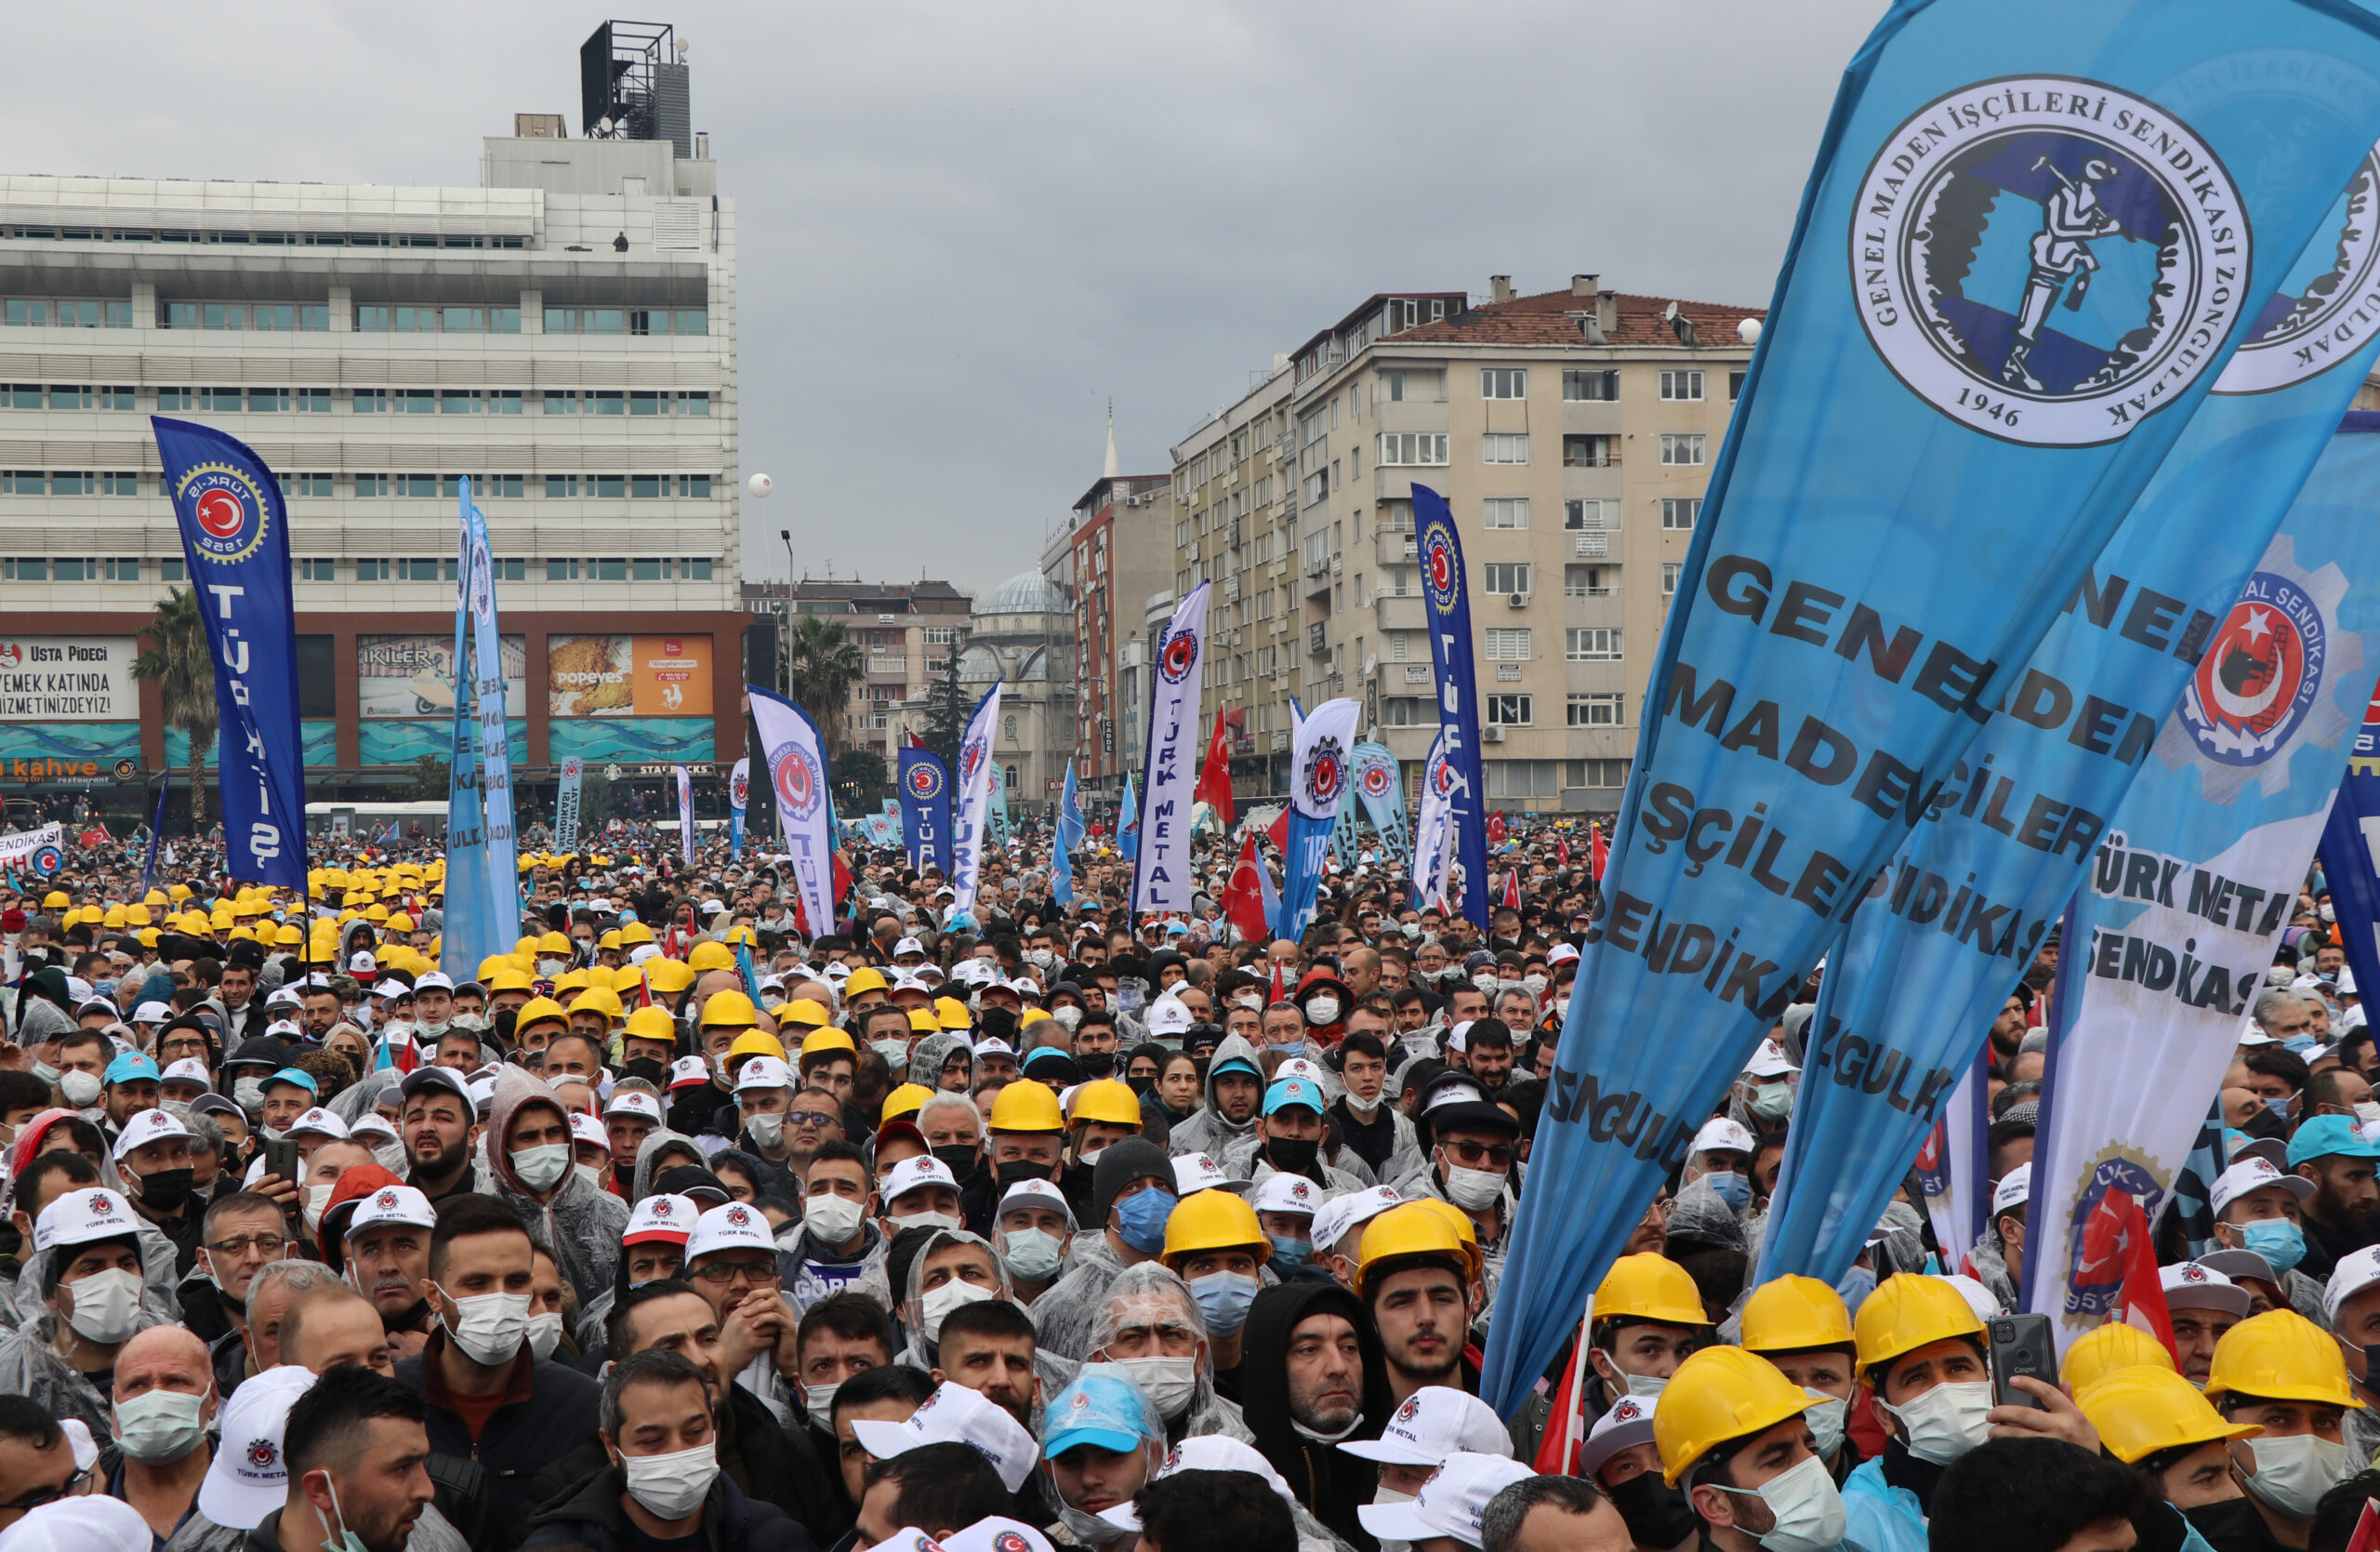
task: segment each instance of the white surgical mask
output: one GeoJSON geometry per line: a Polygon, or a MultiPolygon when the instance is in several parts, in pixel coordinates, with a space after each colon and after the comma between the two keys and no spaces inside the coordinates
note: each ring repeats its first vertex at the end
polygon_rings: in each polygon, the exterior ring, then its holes
{"type": "Polygon", "coordinates": [[[68,1106],[78,1109],[89,1107],[99,1099],[102,1087],[101,1080],[97,1076],[79,1069],[72,1069],[63,1073],[59,1081],[59,1088],[68,1106]]]}
{"type": "Polygon", "coordinates": [[[1040,1282],[1053,1276],[1060,1266],[1065,1246],[1065,1240],[1061,1236],[1032,1228],[1005,1230],[1002,1258],[1012,1277],[1034,1282],[1040,1282]]]}
{"type": "Polygon", "coordinates": [[[542,1192],[550,1188],[563,1178],[572,1164],[571,1150],[566,1144],[545,1144],[510,1151],[509,1158],[513,1171],[530,1190],[542,1192]]]}
{"type": "Polygon", "coordinates": [[[2307,1434],[2279,1438],[2254,1438],[2246,1441],[2255,1459],[2256,1472],[2245,1479],[2249,1492],[2279,1513],[2293,1519],[2310,1519],[2322,1494],[2347,1476],[2351,1468],[2347,1446],[2307,1434]]]}
{"type": "Polygon", "coordinates": [[[539,958],[536,962],[540,975],[549,977],[558,975],[567,968],[568,961],[549,956],[539,958]]]}
{"type": "Polygon", "coordinates": [[[1323,995],[1310,999],[1305,1005],[1306,1017],[1311,1025],[1323,1026],[1334,1025],[1338,1020],[1342,1007],[1340,1000],[1333,996],[1323,995]]]}
{"type": "Polygon", "coordinates": [[[1377,1488],[1370,1502],[1373,1506],[1391,1506],[1414,1502],[1415,1495],[1403,1492],[1382,1485],[1377,1488]]]}
{"type": "Polygon", "coordinates": [[[562,1315],[558,1311],[545,1311],[529,1316],[526,1327],[526,1340],[532,1353],[538,1359],[549,1359],[556,1349],[562,1331],[562,1315]]]}
{"type": "Polygon", "coordinates": [[[785,1118],[782,1113],[756,1113],[746,1120],[745,1127],[754,1143],[764,1149],[773,1149],[782,1145],[785,1118]]]}
{"type": "Polygon", "coordinates": [[[1083,1020],[1084,1009],[1069,1005],[1055,1009],[1052,1015],[1070,1034],[1078,1030],[1083,1020]]]}
{"type": "Polygon", "coordinates": [[[1505,1175],[1500,1172],[1469,1169],[1458,1165],[1445,1164],[1444,1170],[1448,1199],[1457,1206],[1473,1211],[1483,1211],[1499,1200],[1505,1185],[1505,1175]]]}
{"type": "Polygon", "coordinates": [[[452,1340],[466,1356],[483,1366],[494,1367],[512,1361],[525,1336],[529,1315],[530,1294],[496,1293],[450,1298],[457,1312],[451,1320],[442,1311],[439,1320],[452,1340]]]}
{"type": "Polygon", "coordinates": [[[1185,1415],[1193,1399],[1198,1373],[1196,1357],[1158,1357],[1114,1360],[1169,1422],[1185,1415]]]}
{"type": "Polygon", "coordinates": [[[124,1455],[145,1464],[162,1464],[182,1459],[205,1439],[204,1396],[161,1389],[149,1391],[115,1405],[115,1437],[124,1455]]]}
{"type": "Polygon", "coordinates": [[[1771,1529],[1756,1540],[1770,1552],[1822,1552],[1842,1543],[1847,1531],[1847,1513],[1824,1460],[1814,1455],[1769,1479],[1754,1492],[1721,1487],[1721,1491],[1762,1498],[1776,1520],[1771,1529]]]}
{"type": "Polygon", "coordinates": [[[67,1286],[73,1301],[68,1320],[73,1329],[93,1343],[112,1345],[122,1343],[131,1336],[139,1307],[142,1280],[136,1272],[112,1267],[67,1286]]]}
{"type": "Polygon", "coordinates": [[[1985,1381],[1939,1384],[1905,1405],[1897,1407],[1884,1402],[1885,1409],[1901,1421],[1907,1433],[1907,1447],[1912,1455],[1937,1465],[1949,1466],[1983,1442],[1988,1436],[1986,1415],[1992,1405],[1990,1383],[1985,1381]]]}
{"type": "Polygon", "coordinates": [[[1847,1402],[1844,1399],[1827,1396],[1822,1392],[1805,1386],[1805,1394],[1822,1399],[1802,1414],[1814,1434],[1818,1454],[1831,1459],[1844,1439],[1847,1402]]]}
{"type": "Polygon", "coordinates": [[[832,1411],[834,1399],[840,1386],[840,1381],[833,1384],[822,1385],[805,1385],[803,1390],[806,1410],[813,1422],[823,1430],[832,1433],[832,1411]]]}
{"type": "Polygon", "coordinates": [[[1664,1391],[1668,1377],[1630,1373],[1624,1375],[1628,1396],[1648,1399],[1656,1399],[1664,1391]]]}
{"type": "Polygon", "coordinates": [[[803,1223],[816,1239],[827,1244],[842,1244],[860,1227],[863,1215],[861,1205],[847,1199],[821,1191],[809,1196],[803,1206],[803,1223]]]}
{"type": "Polygon", "coordinates": [[[997,1291],[954,1278],[949,1281],[922,1294],[920,1333],[928,1343],[937,1343],[944,1320],[952,1311],[963,1306],[997,1297],[997,1291]]]}
{"type": "Polygon", "coordinates": [[[301,1214],[308,1229],[319,1231],[321,1221],[336,1185],[335,1183],[305,1186],[301,1214]]]}
{"type": "Polygon", "coordinates": [[[656,1455],[622,1457],[627,1492],[649,1513],[665,1521],[679,1521],[699,1510],[719,1473],[714,1441],[693,1449],[656,1455]]]}

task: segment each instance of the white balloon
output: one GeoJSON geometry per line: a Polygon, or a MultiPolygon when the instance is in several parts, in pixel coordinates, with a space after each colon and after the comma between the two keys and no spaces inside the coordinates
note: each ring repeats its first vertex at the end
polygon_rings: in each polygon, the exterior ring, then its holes
{"type": "Polygon", "coordinates": [[[765,498],[772,491],[774,482],[767,473],[755,473],[747,480],[747,492],[755,498],[765,498]]]}

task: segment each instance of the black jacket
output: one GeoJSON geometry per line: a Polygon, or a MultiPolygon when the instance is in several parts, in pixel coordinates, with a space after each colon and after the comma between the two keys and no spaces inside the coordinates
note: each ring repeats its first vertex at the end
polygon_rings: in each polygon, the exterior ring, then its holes
{"type": "Polygon", "coordinates": [[[1371,1463],[1297,1433],[1289,1409],[1288,1361],[1290,1334],[1301,1322],[1318,1313],[1343,1315],[1356,1333],[1363,1360],[1362,1415],[1349,1439],[1377,1439],[1393,1408],[1382,1345],[1357,1297],[1334,1284],[1293,1281],[1261,1291],[1250,1308],[1243,1341],[1241,1411],[1260,1451],[1288,1482],[1294,1495],[1328,1528],[1360,1552],[1375,1552],[1379,1542],[1360,1524],[1355,1508],[1370,1501],[1377,1486],[1377,1468],[1371,1463]]]}
{"type": "MultiPolygon", "coordinates": [[[[505,1402],[492,1413],[476,1443],[461,1415],[452,1408],[437,1363],[448,1338],[443,1329],[432,1333],[422,1354],[398,1362],[394,1376],[422,1396],[428,1405],[428,1436],[432,1453],[477,1463],[486,1471],[493,1545],[472,1538],[480,1552],[517,1546],[535,1504],[530,1483],[547,1466],[594,1436],[602,1388],[591,1378],[557,1362],[534,1359],[524,1348],[516,1360],[505,1402]]],[[[448,1513],[460,1527],[469,1520],[448,1513]]]]}
{"type": "MultiPolygon", "coordinates": [[[[620,1473],[608,1467],[588,1479],[568,1495],[537,1510],[529,1521],[526,1539],[507,1545],[531,1548],[570,1549],[574,1552],[615,1552],[628,1544],[633,1527],[619,1501],[624,1489],[620,1473]]],[[[703,1507],[700,1545],[706,1552],[814,1552],[814,1544],[803,1529],[774,1506],[745,1496],[723,1473],[715,1481],[703,1507]]]]}

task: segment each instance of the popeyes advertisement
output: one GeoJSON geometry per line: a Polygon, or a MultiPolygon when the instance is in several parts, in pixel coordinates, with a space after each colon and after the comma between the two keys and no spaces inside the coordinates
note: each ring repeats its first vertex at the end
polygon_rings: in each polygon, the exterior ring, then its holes
{"type": "Polygon", "coordinates": [[[710,635],[642,635],[584,634],[549,637],[547,661],[549,713],[555,718],[680,716],[705,716],[713,713],[710,635]]]}

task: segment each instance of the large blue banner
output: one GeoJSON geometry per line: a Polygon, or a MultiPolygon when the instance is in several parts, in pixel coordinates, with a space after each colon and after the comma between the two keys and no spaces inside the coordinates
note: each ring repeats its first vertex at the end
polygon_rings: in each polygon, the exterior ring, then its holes
{"type": "MultiPolygon", "coordinates": [[[[469,571],[462,570],[456,599],[455,639],[451,660],[455,676],[449,765],[449,807],[443,842],[445,893],[440,941],[441,969],[458,982],[477,976],[477,967],[486,956],[502,951],[514,936],[492,915],[492,891],[485,809],[481,790],[479,708],[470,664],[473,643],[469,618],[469,571]]],[[[458,559],[469,555],[468,531],[458,531],[458,559]]]]}
{"type": "Polygon", "coordinates": [[[1443,794],[1453,865],[1462,872],[1461,901],[1448,900],[1447,907],[1484,931],[1489,923],[1479,695],[1469,599],[1470,581],[1450,507],[1440,494],[1416,483],[1411,493],[1435,679],[1443,770],[1450,784],[1443,794]]]}
{"type": "Polygon", "coordinates": [[[1282,887],[1274,927],[1276,937],[1297,942],[1315,916],[1320,883],[1328,868],[1329,838],[1351,782],[1350,763],[1360,704],[1351,698],[1333,698],[1305,714],[1293,697],[1290,703],[1292,721],[1292,756],[1282,887]]]}
{"type": "Polygon", "coordinates": [[[288,524],[278,478],[248,446],[209,426],[152,416],[166,492],[171,496],[192,589],[196,592],[215,667],[219,731],[218,780],[230,877],[298,890],[307,890],[304,803],[288,524]]]}
{"type": "Polygon", "coordinates": [[[2348,766],[2322,835],[2319,855],[2347,962],[2359,998],[2370,998],[2380,986],[2380,863],[2375,862],[2375,839],[2380,839],[2380,700],[2367,710],[2348,766]]]}
{"type": "Polygon", "coordinates": [[[1481,1393],[1507,1413],[1528,1392],[1692,1134],[1945,782],[2084,578],[2380,132],[2380,20],[2355,7],[2292,0],[1898,0],[1851,63],[1826,128],[1761,342],[1717,458],[1654,668],[1638,749],[1531,1162],[1541,1186],[1521,1201],[1481,1393]]]}
{"type": "Polygon", "coordinates": [[[1070,759],[1064,776],[1052,850],[1051,881],[1053,899],[1062,909],[1071,908],[1074,897],[1072,850],[1082,845],[1086,833],[1085,820],[1079,804],[1077,774],[1074,763],[1070,759]]]}
{"type": "Polygon", "coordinates": [[[951,865],[952,812],[949,776],[942,761],[927,749],[903,747],[898,755],[898,781],[904,839],[909,866],[916,870],[932,865],[947,873],[951,865]]]}
{"type": "Polygon", "coordinates": [[[1135,795],[1133,778],[1128,773],[1119,804],[1117,824],[1117,846],[1119,856],[1126,860],[1136,860],[1138,856],[1143,808],[1135,795]]]}
{"type": "Polygon", "coordinates": [[[1830,954],[1778,1185],[1762,1246],[1761,1277],[1796,1273],[1835,1282],[1857,1258],[1967,1061],[2069,898],[2168,711],[2364,378],[2380,338],[2353,317],[2373,303],[2374,161],[2367,157],[2268,309],[2269,331],[2241,350],[2029,663],[2023,676],[1935,793],[1917,829],[1870,888],[1843,947],[1830,954]],[[2343,324],[2353,342],[2318,354],[2304,349],[2308,337],[2334,342],[2343,324]]]}
{"type": "MultiPolygon", "coordinates": [[[[473,501],[469,479],[458,482],[463,541],[462,580],[467,584],[472,643],[472,692],[477,704],[482,794],[486,821],[487,864],[492,919],[498,939],[510,942],[522,925],[506,701],[506,683],[489,539],[484,516],[473,501]]],[[[457,763],[469,757],[469,747],[457,743],[457,763]]]]}

